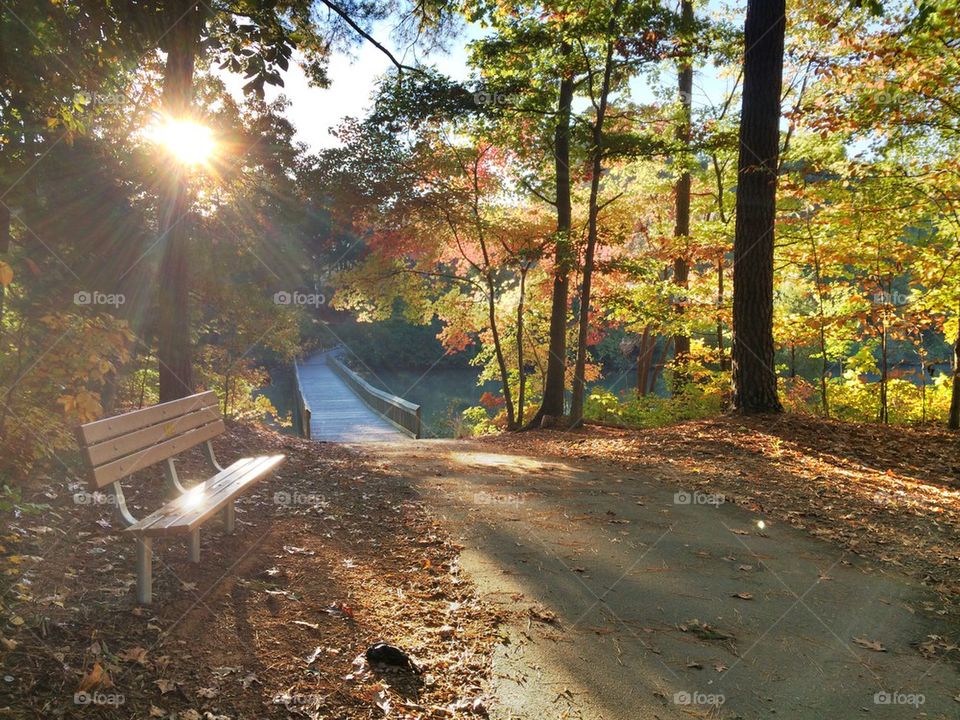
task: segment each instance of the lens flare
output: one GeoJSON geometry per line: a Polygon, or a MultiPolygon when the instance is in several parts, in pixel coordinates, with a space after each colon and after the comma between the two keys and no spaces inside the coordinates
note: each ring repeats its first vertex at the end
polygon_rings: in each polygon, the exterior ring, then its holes
{"type": "Polygon", "coordinates": [[[161,145],[181,164],[192,166],[204,164],[210,160],[216,148],[216,144],[212,130],[206,126],[192,120],[165,118],[159,121],[154,127],[151,134],[154,140],[161,145]]]}

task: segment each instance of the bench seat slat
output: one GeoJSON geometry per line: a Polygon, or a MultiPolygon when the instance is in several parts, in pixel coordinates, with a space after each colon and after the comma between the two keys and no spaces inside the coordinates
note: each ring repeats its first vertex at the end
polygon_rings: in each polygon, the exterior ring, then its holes
{"type": "MultiPolygon", "coordinates": [[[[138,532],[160,532],[162,528],[168,527],[179,517],[195,508],[191,501],[179,497],[169,502],[128,530],[135,528],[138,532]]],[[[209,499],[213,492],[229,485],[244,472],[252,467],[254,462],[263,458],[248,457],[240,459],[210,479],[191,488],[194,492],[201,493],[205,499],[209,499]]]]}
{"type": "Polygon", "coordinates": [[[253,486],[256,481],[283,462],[286,456],[276,455],[241,459],[212,478],[197,486],[124,531],[128,533],[149,536],[157,536],[192,531],[235,498],[253,486]]]}
{"type": "MultiPolygon", "coordinates": [[[[189,509],[182,505],[187,502],[179,497],[168,502],[127,530],[135,530],[141,534],[154,529],[164,521],[182,514],[189,509]]],[[[203,487],[203,491],[197,490],[196,492],[206,492],[215,486],[220,487],[227,484],[245,470],[258,458],[249,457],[239,459],[219,473],[206,481],[198,484],[193,487],[203,487]]]]}
{"type": "Polygon", "coordinates": [[[163,422],[206,407],[218,407],[218,401],[215,392],[207,391],[198,394],[90,423],[81,426],[80,433],[84,444],[89,446],[163,422]]]}

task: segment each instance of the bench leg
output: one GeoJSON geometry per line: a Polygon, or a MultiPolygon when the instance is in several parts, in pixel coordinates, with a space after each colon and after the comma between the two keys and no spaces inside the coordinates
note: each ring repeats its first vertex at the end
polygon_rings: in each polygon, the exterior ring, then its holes
{"type": "Polygon", "coordinates": [[[196,563],[200,562],[200,531],[199,528],[194,530],[190,534],[190,561],[196,563]]]}
{"type": "Polygon", "coordinates": [[[150,605],[152,598],[152,537],[138,537],[136,543],[137,603],[144,605],[150,605]]]}
{"type": "Polygon", "coordinates": [[[226,534],[233,534],[235,531],[235,508],[234,503],[232,500],[224,509],[224,525],[226,534]]]}

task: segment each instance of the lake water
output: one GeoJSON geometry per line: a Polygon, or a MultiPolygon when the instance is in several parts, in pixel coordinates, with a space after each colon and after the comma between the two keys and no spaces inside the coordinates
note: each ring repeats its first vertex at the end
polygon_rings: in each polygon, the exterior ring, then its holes
{"type": "Polygon", "coordinates": [[[420,405],[424,437],[452,437],[459,417],[466,408],[477,405],[482,394],[486,391],[497,392],[497,383],[488,383],[485,388],[477,385],[478,370],[471,368],[436,368],[432,370],[406,370],[382,368],[374,368],[369,372],[363,373],[366,379],[376,387],[420,405]]]}

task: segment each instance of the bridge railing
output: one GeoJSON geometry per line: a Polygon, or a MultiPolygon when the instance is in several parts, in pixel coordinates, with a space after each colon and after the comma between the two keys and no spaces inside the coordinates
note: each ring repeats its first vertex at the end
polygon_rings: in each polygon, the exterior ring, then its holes
{"type": "Polygon", "coordinates": [[[334,372],[372,409],[386,418],[399,429],[414,438],[420,439],[422,430],[421,407],[404,399],[377,389],[353,371],[335,355],[331,354],[329,358],[329,363],[334,372]]]}
{"type": "Polygon", "coordinates": [[[294,360],[294,374],[296,389],[296,398],[301,430],[301,436],[310,440],[311,434],[310,424],[311,416],[311,408],[303,392],[299,371],[299,363],[294,360]]]}

